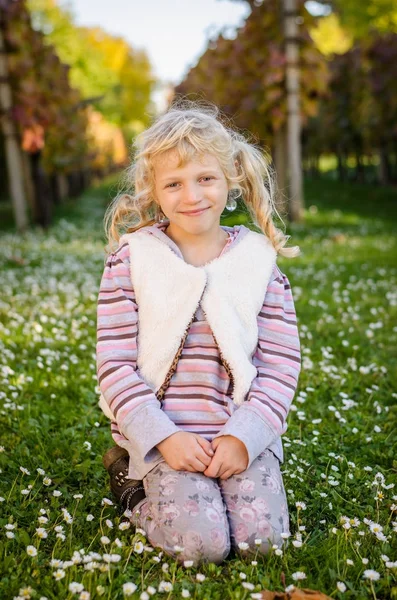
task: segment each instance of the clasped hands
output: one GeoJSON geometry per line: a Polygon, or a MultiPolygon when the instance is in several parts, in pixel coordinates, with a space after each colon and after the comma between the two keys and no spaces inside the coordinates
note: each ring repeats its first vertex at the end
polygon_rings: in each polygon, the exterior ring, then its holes
{"type": "Polygon", "coordinates": [[[215,438],[212,443],[196,433],[178,431],[156,445],[167,463],[175,470],[185,470],[193,472],[202,472],[205,476],[213,478],[227,479],[231,476],[243,472],[248,467],[249,457],[245,444],[233,435],[226,435],[215,438]]]}
{"type": "Polygon", "coordinates": [[[207,477],[218,478],[224,480],[235,474],[239,474],[247,469],[249,459],[247,450],[245,444],[235,437],[231,435],[225,435],[214,439],[211,443],[211,447],[215,453],[207,469],[203,472],[207,477]]]}

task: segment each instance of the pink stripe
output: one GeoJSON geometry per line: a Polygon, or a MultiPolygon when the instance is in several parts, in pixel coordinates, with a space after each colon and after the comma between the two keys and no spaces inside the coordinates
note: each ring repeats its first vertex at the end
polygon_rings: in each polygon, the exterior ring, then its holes
{"type": "MultiPolygon", "coordinates": [[[[126,370],[128,375],[128,368],[123,366],[118,368],[118,370],[113,372],[112,374],[101,380],[101,385],[106,391],[117,383],[121,380],[126,378],[126,370]]],[[[106,365],[106,367],[112,368],[111,365],[106,365]]],[[[101,373],[98,374],[101,375],[101,373]]]]}
{"type": "MultiPolygon", "coordinates": [[[[127,416],[131,409],[131,406],[133,406],[134,410],[138,410],[141,406],[147,403],[149,396],[143,396],[141,399],[137,398],[128,402],[118,411],[117,416],[117,421],[121,424],[126,416],[127,416]]],[[[113,407],[114,412],[117,408],[118,404],[117,406],[113,407]]],[[[147,425],[150,426],[150,424],[147,425]]]]}
{"type": "MultiPolygon", "coordinates": [[[[123,340],[122,344],[120,341],[116,341],[116,343],[111,343],[100,342],[98,345],[100,350],[105,350],[110,348],[113,349],[117,349],[118,351],[122,351],[124,350],[130,353],[134,350],[136,346],[135,341],[134,343],[132,339],[131,342],[130,342],[123,340]]],[[[118,362],[118,366],[120,366],[119,364],[118,362]]]]}
{"type": "Polygon", "coordinates": [[[193,374],[198,373],[207,374],[220,377],[223,381],[228,377],[226,372],[220,373],[220,365],[216,364],[214,365],[211,363],[206,363],[204,358],[198,365],[192,363],[188,364],[182,359],[178,365],[177,370],[178,373],[191,373],[193,374]]]}
{"type": "MultiPolygon", "coordinates": [[[[107,353],[113,352],[116,348],[119,350],[127,350],[124,354],[123,359],[128,355],[130,361],[135,358],[135,353],[136,345],[131,343],[127,347],[125,344],[125,339],[122,344],[120,341],[108,342],[110,341],[104,342],[98,342],[97,351],[100,351],[104,353],[109,352],[107,353]]],[[[114,358],[114,355],[109,354],[108,360],[114,358]]],[[[120,367],[121,363],[117,362],[114,366],[120,367]]]]}
{"type": "Polygon", "coordinates": [[[123,278],[125,278],[127,281],[129,277],[129,271],[123,267],[114,266],[110,269],[111,268],[106,268],[103,275],[103,281],[108,281],[113,283],[113,279],[116,277],[123,278]]]}
{"type": "Polygon", "coordinates": [[[125,301],[116,304],[110,305],[101,305],[98,309],[98,317],[119,315],[128,314],[131,310],[131,305],[130,301],[124,300],[125,301]]]}
{"type": "MultiPolygon", "coordinates": [[[[267,375],[274,376],[279,378],[281,377],[285,379],[287,378],[289,379],[285,382],[288,383],[294,386],[296,385],[296,381],[297,379],[296,374],[297,370],[293,374],[289,373],[280,372],[269,369],[262,369],[261,367],[260,374],[263,375],[267,375]]],[[[289,391],[289,394],[292,394],[292,390],[290,388],[286,386],[285,389],[289,391]]],[[[263,378],[265,382],[268,379],[264,378],[263,378]]]]}
{"type": "Polygon", "coordinates": [[[270,321],[267,321],[267,329],[275,332],[282,333],[282,334],[287,332],[288,334],[289,328],[290,327],[294,326],[292,325],[290,326],[286,324],[280,325],[279,323],[272,321],[268,320],[270,321]]]}
{"type": "MultiPolygon", "coordinates": [[[[199,411],[203,414],[213,414],[216,407],[219,408],[219,412],[222,412],[224,409],[221,404],[210,404],[206,401],[201,402],[196,400],[187,399],[185,405],[181,405],[181,402],[177,402],[174,400],[165,400],[165,407],[166,411],[173,411],[177,413],[181,413],[195,411],[199,411]]],[[[183,401],[182,397],[180,401],[183,401]]]]}
{"type": "MultiPolygon", "coordinates": [[[[266,391],[265,393],[262,389],[260,393],[264,395],[268,395],[269,393],[269,389],[272,389],[282,396],[287,396],[287,399],[290,395],[290,389],[283,386],[277,383],[276,381],[269,379],[266,384],[266,391]]],[[[275,408],[280,405],[275,403],[275,408]]],[[[271,395],[268,400],[271,402],[271,395]]],[[[279,397],[278,400],[280,400],[279,397]]]]}

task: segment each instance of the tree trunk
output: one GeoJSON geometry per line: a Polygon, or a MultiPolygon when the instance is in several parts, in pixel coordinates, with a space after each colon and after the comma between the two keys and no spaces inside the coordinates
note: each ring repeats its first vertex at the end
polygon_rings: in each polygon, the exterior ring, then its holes
{"type": "Polygon", "coordinates": [[[346,179],[346,169],[345,169],[343,153],[342,149],[338,146],[337,151],[337,167],[339,179],[340,182],[344,182],[346,179]]]}
{"type": "Polygon", "coordinates": [[[277,182],[277,194],[275,200],[277,210],[282,214],[285,210],[285,203],[288,202],[287,189],[286,190],[287,182],[287,164],[286,166],[287,158],[286,133],[286,127],[282,126],[275,134],[274,160],[277,182]]]}
{"type": "Polygon", "coordinates": [[[288,178],[290,192],[289,219],[294,222],[299,222],[303,220],[303,199],[301,153],[301,128],[299,86],[299,52],[298,29],[298,19],[297,0],[283,0],[283,13],[286,61],[287,118],[288,178]]]}
{"type": "Polygon", "coordinates": [[[19,232],[25,231],[29,224],[26,198],[24,186],[24,181],[21,151],[18,139],[16,126],[10,115],[10,110],[12,106],[12,102],[11,87],[8,80],[8,70],[3,31],[0,24],[0,111],[2,114],[1,122],[3,135],[5,140],[5,152],[10,192],[12,203],[16,227],[19,232]]]}
{"type": "Polygon", "coordinates": [[[55,205],[60,205],[61,201],[60,193],[58,185],[58,179],[56,173],[52,173],[49,177],[49,183],[51,191],[52,200],[55,205]]]}
{"type": "Polygon", "coordinates": [[[52,218],[52,208],[49,190],[49,185],[45,175],[41,166],[41,152],[37,152],[31,155],[31,159],[32,173],[35,191],[35,201],[37,213],[37,218],[36,222],[46,228],[51,224],[52,218]]]}
{"type": "Polygon", "coordinates": [[[36,222],[37,213],[36,215],[35,194],[34,185],[33,183],[30,156],[27,152],[21,152],[22,161],[24,176],[25,192],[30,211],[31,219],[34,222],[36,222]]]}
{"type": "Polygon", "coordinates": [[[379,176],[380,184],[385,186],[390,184],[390,163],[388,157],[387,148],[386,150],[385,144],[382,143],[379,149],[379,176]]]}
{"type": "Polygon", "coordinates": [[[320,173],[320,156],[316,156],[315,158],[314,156],[314,174],[316,178],[318,178],[320,173]]]}
{"type": "Polygon", "coordinates": [[[68,196],[68,184],[66,175],[62,173],[58,173],[60,174],[57,174],[58,186],[60,200],[61,204],[68,196]]]}
{"type": "Polygon", "coordinates": [[[308,173],[310,177],[314,179],[318,178],[319,173],[318,162],[318,157],[316,156],[310,156],[308,159],[308,173]]]}
{"type": "Polygon", "coordinates": [[[361,155],[359,150],[356,150],[356,181],[360,183],[365,183],[365,172],[363,164],[361,159],[361,155]]]}

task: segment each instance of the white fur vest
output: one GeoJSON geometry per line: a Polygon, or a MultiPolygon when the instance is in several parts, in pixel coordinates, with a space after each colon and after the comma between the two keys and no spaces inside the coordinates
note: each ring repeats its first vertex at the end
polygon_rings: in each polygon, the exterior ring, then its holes
{"type": "MultiPolygon", "coordinates": [[[[120,244],[128,241],[130,249],[131,278],[138,307],[137,367],[142,378],[154,392],[158,391],[165,379],[186,330],[199,305],[203,310],[223,358],[231,369],[234,381],[232,400],[237,406],[243,403],[257,372],[251,360],[257,346],[258,338],[257,316],[261,309],[277,256],[274,246],[265,235],[250,231],[239,241],[235,242],[223,255],[200,267],[192,266],[176,255],[171,248],[159,239],[146,232],[139,231],[122,236],[120,244]]],[[[99,404],[105,414],[114,421],[113,415],[102,395],[99,404]]]]}

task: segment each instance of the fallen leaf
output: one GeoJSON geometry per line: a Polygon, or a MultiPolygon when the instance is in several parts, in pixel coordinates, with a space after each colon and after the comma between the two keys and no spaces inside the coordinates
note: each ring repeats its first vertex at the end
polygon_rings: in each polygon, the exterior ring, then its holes
{"type": "Polygon", "coordinates": [[[13,256],[12,256],[8,259],[11,261],[15,263],[20,265],[24,265],[28,263],[27,262],[25,259],[19,257],[13,256]]]}

